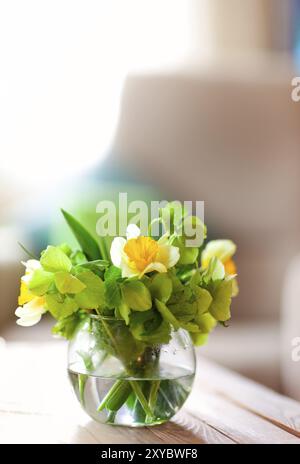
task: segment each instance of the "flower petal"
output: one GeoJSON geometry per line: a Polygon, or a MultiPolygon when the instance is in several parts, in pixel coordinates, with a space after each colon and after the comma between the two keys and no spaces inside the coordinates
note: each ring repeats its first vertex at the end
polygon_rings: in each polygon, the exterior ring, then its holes
{"type": "Polygon", "coordinates": [[[118,267],[121,267],[123,249],[126,243],[125,239],[121,237],[116,237],[112,242],[110,252],[111,259],[113,264],[118,267]]]}
{"type": "Polygon", "coordinates": [[[144,274],[155,271],[161,273],[167,272],[167,269],[165,265],[159,262],[155,262],[151,263],[147,266],[146,267],[140,275],[141,278],[144,274]]]}
{"type": "Polygon", "coordinates": [[[157,261],[164,264],[167,269],[172,267],[175,266],[178,261],[180,257],[179,248],[171,245],[162,245],[159,247],[159,251],[157,255],[157,261]]]}
{"type": "Polygon", "coordinates": [[[19,325],[25,326],[29,326],[34,325],[40,321],[41,317],[47,310],[44,306],[45,301],[43,297],[35,297],[34,299],[27,303],[22,306],[18,307],[15,312],[15,315],[20,318],[15,322],[19,325]]]}
{"type": "Polygon", "coordinates": [[[23,260],[22,263],[25,267],[26,268],[26,272],[32,272],[37,269],[41,268],[41,265],[39,261],[35,259],[30,259],[25,262],[23,260]]]}
{"type": "Polygon", "coordinates": [[[126,234],[127,240],[139,237],[141,234],[140,228],[135,224],[129,224],[127,227],[126,234]]]}
{"type": "Polygon", "coordinates": [[[19,306],[16,310],[15,313],[16,316],[18,317],[22,317],[23,315],[23,308],[19,306]]]}
{"type": "Polygon", "coordinates": [[[202,253],[202,267],[206,268],[209,264],[212,257],[216,257],[222,261],[223,263],[233,256],[236,250],[236,245],[230,240],[221,239],[219,240],[215,240],[208,242],[205,248],[202,253]]]}
{"type": "Polygon", "coordinates": [[[20,294],[18,300],[18,304],[21,306],[27,303],[36,297],[35,296],[35,295],[30,292],[26,283],[25,283],[22,278],[21,281],[20,294]]]}
{"type": "Polygon", "coordinates": [[[138,270],[136,268],[130,267],[128,263],[123,259],[121,265],[122,272],[122,276],[123,278],[127,277],[131,277],[138,276],[139,274],[138,270]]]}
{"type": "Polygon", "coordinates": [[[31,317],[21,318],[16,321],[16,322],[18,325],[26,327],[32,326],[38,323],[41,319],[41,314],[38,314],[33,317],[29,318],[31,317]]]}

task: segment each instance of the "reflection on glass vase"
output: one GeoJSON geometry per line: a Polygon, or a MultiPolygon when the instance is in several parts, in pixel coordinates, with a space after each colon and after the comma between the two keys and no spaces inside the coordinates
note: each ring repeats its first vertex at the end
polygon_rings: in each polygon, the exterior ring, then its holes
{"type": "Polygon", "coordinates": [[[191,390],[195,373],[195,357],[194,348],[186,331],[180,330],[173,332],[170,342],[165,345],[150,345],[135,339],[124,322],[103,317],[91,316],[82,323],[69,345],[68,366],[69,377],[77,397],[86,413],[97,421],[102,423],[129,426],[146,426],[160,424],[170,420],[181,407],[187,398],[191,390]]]}

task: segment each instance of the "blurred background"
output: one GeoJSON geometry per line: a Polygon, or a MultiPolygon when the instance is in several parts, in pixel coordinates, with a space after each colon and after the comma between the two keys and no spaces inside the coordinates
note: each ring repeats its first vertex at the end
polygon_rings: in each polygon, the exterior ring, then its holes
{"type": "Polygon", "coordinates": [[[86,1],[68,0],[11,0],[0,2],[0,281],[0,334],[9,343],[17,340],[50,341],[49,320],[31,329],[16,328],[14,312],[17,302],[22,253],[17,241],[38,252],[48,243],[61,242],[68,238],[68,232],[61,220],[59,206],[67,209],[86,223],[91,231],[95,232],[96,205],[100,199],[116,199],[119,191],[128,193],[129,199],[153,199],[204,200],[209,237],[231,237],[238,245],[237,259],[240,293],[234,304],[230,329],[219,328],[200,353],[277,390],[300,400],[300,364],[291,360],[292,339],[300,335],[300,219],[298,200],[300,196],[300,104],[291,100],[291,79],[300,74],[300,0],[135,0],[86,1]]]}

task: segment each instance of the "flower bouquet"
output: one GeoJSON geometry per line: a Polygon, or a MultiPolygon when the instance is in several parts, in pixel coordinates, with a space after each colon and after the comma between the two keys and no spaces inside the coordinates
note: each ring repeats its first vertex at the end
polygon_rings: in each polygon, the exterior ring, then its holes
{"type": "Polygon", "coordinates": [[[156,222],[162,224],[160,237],[154,238],[149,229],[149,236],[142,236],[138,227],[131,223],[127,229],[127,236],[113,238],[109,251],[102,236],[98,241],[69,213],[62,211],[65,219],[77,239],[80,249],[73,250],[65,243],[58,246],[48,246],[41,254],[39,260],[33,257],[24,263],[26,271],[21,280],[17,325],[30,326],[39,322],[43,314],[47,312],[57,321],[52,330],[54,334],[69,339],[68,373],[78,399],[87,413],[97,421],[113,424],[134,426],[153,425],[168,421],[179,409],[190,393],[195,373],[195,358],[194,347],[205,343],[211,330],[219,323],[225,325],[230,318],[230,306],[232,297],[237,293],[236,270],[232,258],[236,248],[231,240],[215,240],[205,244],[206,226],[196,216],[187,216],[185,211],[171,203],[161,209],[156,222]],[[203,236],[198,246],[188,246],[188,238],[182,230],[186,223],[193,224],[203,236]]]}

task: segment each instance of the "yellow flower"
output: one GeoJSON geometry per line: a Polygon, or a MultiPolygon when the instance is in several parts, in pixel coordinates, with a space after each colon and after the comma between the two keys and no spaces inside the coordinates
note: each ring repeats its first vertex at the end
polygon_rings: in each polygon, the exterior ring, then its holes
{"type": "Polygon", "coordinates": [[[46,312],[46,310],[44,307],[45,301],[43,297],[38,297],[31,293],[28,288],[28,284],[34,271],[35,270],[41,267],[39,261],[35,260],[27,260],[29,261],[21,263],[26,267],[26,271],[24,275],[21,279],[21,283],[20,294],[18,300],[18,304],[20,305],[15,312],[15,314],[19,319],[16,321],[18,325],[25,326],[31,326],[39,322],[41,318],[42,314],[46,312]]]}
{"type": "Polygon", "coordinates": [[[237,272],[236,266],[234,261],[230,258],[224,263],[225,274],[226,273],[228,275],[235,275],[237,272]]]}
{"type": "Polygon", "coordinates": [[[16,311],[15,310],[15,314],[19,319],[15,322],[19,325],[24,326],[30,326],[34,325],[40,321],[41,317],[46,311],[44,307],[45,301],[43,297],[34,297],[32,300],[22,306],[18,307],[16,311]]]}
{"type": "Polygon", "coordinates": [[[234,262],[232,258],[236,250],[236,245],[230,240],[215,240],[208,242],[205,248],[202,253],[201,259],[202,263],[201,263],[203,268],[207,268],[209,266],[210,260],[214,257],[218,258],[224,266],[224,270],[226,275],[232,275],[236,274],[236,267],[234,262]]]}
{"type": "Polygon", "coordinates": [[[110,253],[113,264],[122,269],[122,277],[142,276],[147,273],[154,271],[161,272],[165,272],[179,261],[179,248],[168,244],[168,237],[163,237],[157,241],[149,237],[141,236],[139,227],[131,223],[127,228],[127,239],[120,237],[115,238],[112,243],[110,253]]]}
{"type": "Polygon", "coordinates": [[[30,292],[26,283],[21,280],[20,294],[18,298],[18,304],[21,306],[27,303],[36,297],[35,296],[30,292]]]}

